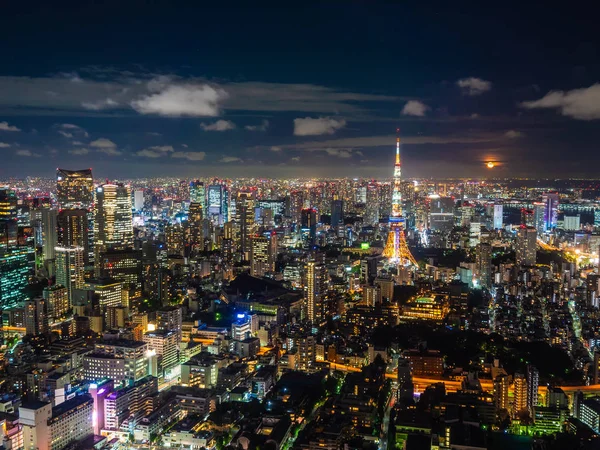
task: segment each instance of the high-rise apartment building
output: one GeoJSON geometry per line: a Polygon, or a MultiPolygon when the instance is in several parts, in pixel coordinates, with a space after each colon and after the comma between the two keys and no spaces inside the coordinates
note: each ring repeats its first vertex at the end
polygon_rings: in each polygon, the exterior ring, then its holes
{"type": "Polygon", "coordinates": [[[48,333],[49,329],[48,326],[48,318],[47,301],[43,298],[36,298],[34,299],[26,300],[24,308],[25,310],[25,327],[27,335],[35,335],[48,333]]]}
{"type": "Polygon", "coordinates": [[[306,265],[305,274],[305,294],[306,302],[307,318],[314,323],[320,322],[323,318],[324,300],[326,291],[327,273],[325,265],[310,260],[306,265]]]}
{"type": "Polygon", "coordinates": [[[201,205],[203,211],[205,211],[207,206],[206,204],[207,200],[207,195],[205,185],[202,181],[196,180],[191,182],[190,183],[190,203],[197,203],[201,205]]]}
{"type": "Polygon", "coordinates": [[[251,258],[251,275],[261,277],[267,273],[275,270],[275,261],[277,254],[277,238],[275,234],[271,234],[268,236],[256,236],[252,237],[251,258]]]}
{"type": "Polygon", "coordinates": [[[515,417],[520,413],[527,410],[528,389],[527,385],[527,381],[526,376],[520,373],[516,373],[514,377],[514,394],[513,413],[513,417],[515,417]]]}
{"type": "Polygon", "coordinates": [[[61,285],[53,285],[43,289],[43,297],[47,303],[48,316],[54,320],[57,320],[65,316],[70,308],[68,292],[66,287],[61,285]]]}
{"type": "Polygon", "coordinates": [[[56,284],[66,287],[70,304],[73,302],[73,293],[75,289],[79,289],[83,286],[85,269],[84,266],[84,249],[81,247],[55,247],[56,257],[56,284]]]}
{"type": "Polygon", "coordinates": [[[344,204],[343,200],[337,199],[333,199],[331,206],[331,227],[336,228],[340,227],[344,225],[344,204]]]}
{"type": "Polygon", "coordinates": [[[532,266],[536,264],[537,230],[533,227],[529,227],[522,225],[517,229],[516,254],[516,264],[524,266],[532,266]]]}
{"type": "Polygon", "coordinates": [[[477,247],[477,273],[479,280],[480,285],[486,288],[490,288],[492,283],[492,267],[491,263],[492,259],[492,249],[491,244],[485,242],[481,242],[477,247]]]}

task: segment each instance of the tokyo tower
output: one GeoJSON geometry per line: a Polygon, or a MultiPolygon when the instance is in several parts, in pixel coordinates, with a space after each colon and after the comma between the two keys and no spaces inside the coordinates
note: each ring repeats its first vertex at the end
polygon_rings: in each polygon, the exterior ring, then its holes
{"type": "Polygon", "coordinates": [[[392,212],[389,218],[389,232],[387,241],[383,252],[383,256],[389,258],[390,264],[405,266],[417,266],[416,261],[410,251],[406,242],[404,231],[405,221],[402,212],[401,175],[400,148],[400,139],[398,134],[396,141],[396,159],[394,168],[392,201],[392,212]]]}

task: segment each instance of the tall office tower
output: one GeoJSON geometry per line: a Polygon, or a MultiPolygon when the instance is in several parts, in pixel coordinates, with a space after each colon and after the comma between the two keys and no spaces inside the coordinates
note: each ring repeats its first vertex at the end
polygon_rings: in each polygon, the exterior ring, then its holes
{"type": "Polygon", "coordinates": [[[367,185],[366,192],[365,221],[366,224],[378,224],[380,216],[379,191],[378,186],[375,182],[372,182],[367,185]]]}
{"type": "Polygon", "coordinates": [[[391,215],[392,197],[392,192],[393,188],[391,183],[384,183],[379,185],[379,207],[380,205],[379,214],[380,218],[384,217],[388,217],[391,215]]]}
{"type": "Polygon", "coordinates": [[[432,198],[430,202],[429,222],[431,230],[440,231],[450,231],[454,224],[454,215],[455,203],[453,198],[449,197],[439,197],[435,198],[432,198]]]}
{"type": "Polygon", "coordinates": [[[520,413],[527,410],[528,390],[526,377],[522,374],[516,373],[514,377],[514,394],[513,413],[513,417],[516,417],[520,413]]]}
{"type": "Polygon", "coordinates": [[[254,192],[250,191],[240,191],[238,194],[236,204],[236,218],[237,226],[239,230],[240,250],[246,260],[250,256],[251,250],[251,239],[254,232],[254,218],[255,214],[254,207],[255,203],[254,192]]]}
{"type": "Polygon", "coordinates": [[[344,204],[343,200],[333,199],[331,206],[331,227],[336,229],[344,225],[344,204]]]}
{"type": "Polygon", "coordinates": [[[25,300],[25,315],[24,317],[26,333],[28,335],[34,335],[45,334],[49,332],[47,303],[45,299],[41,298],[35,298],[37,299],[25,300]]]}
{"type": "Polygon", "coordinates": [[[125,249],[115,249],[107,250],[99,255],[99,259],[96,263],[96,277],[101,278],[110,278],[122,282],[126,291],[131,298],[141,295],[142,281],[142,262],[143,252],[140,250],[135,250],[130,247],[125,249]]]}
{"type": "Polygon", "coordinates": [[[532,266],[536,264],[537,230],[533,227],[528,227],[523,225],[517,229],[516,254],[516,264],[524,266],[532,266]]]}
{"type": "Polygon", "coordinates": [[[308,234],[308,239],[310,244],[313,246],[316,240],[317,217],[317,213],[315,209],[311,208],[301,210],[301,228],[304,232],[308,234]]]}
{"type": "Polygon", "coordinates": [[[542,202],[537,202],[533,204],[534,218],[534,225],[539,235],[543,235],[545,228],[545,206],[542,202]]]}
{"type": "Polygon", "coordinates": [[[91,169],[77,170],[73,171],[58,168],[57,171],[57,200],[61,209],[80,209],[91,210],[94,198],[93,179],[91,169]]]}
{"type": "Polygon", "coordinates": [[[26,292],[29,282],[29,278],[33,267],[34,255],[33,249],[25,247],[16,247],[14,248],[0,249],[0,309],[4,309],[22,304],[28,298],[26,292]]]}
{"type": "Polygon", "coordinates": [[[95,247],[94,249],[96,257],[101,253],[108,249],[123,249],[133,247],[133,226],[132,215],[131,194],[130,187],[122,184],[105,184],[100,186],[96,190],[96,200],[94,212],[94,231],[95,247]]]}
{"type": "Polygon", "coordinates": [[[84,379],[95,382],[107,379],[113,379],[115,384],[124,385],[130,385],[139,380],[147,376],[149,367],[148,360],[148,344],[144,342],[118,339],[120,340],[115,340],[97,341],[94,346],[94,352],[86,354],[83,360],[84,379]]]}
{"type": "Polygon", "coordinates": [[[215,223],[222,225],[230,220],[230,192],[226,185],[222,184],[212,184],[208,186],[207,198],[208,197],[206,205],[208,211],[205,210],[204,218],[208,218],[215,223]]]}
{"type": "Polygon", "coordinates": [[[404,233],[405,221],[402,212],[402,201],[401,190],[402,186],[401,173],[400,150],[400,138],[397,136],[396,149],[396,159],[394,169],[392,199],[392,211],[389,220],[389,232],[387,241],[382,255],[390,260],[395,265],[407,266],[408,265],[417,266],[416,261],[410,251],[406,242],[404,233]]]}
{"type": "Polygon", "coordinates": [[[0,249],[5,248],[12,247],[17,245],[18,228],[17,217],[17,197],[14,191],[6,187],[0,187],[0,249]]]}
{"type": "Polygon", "coordinates": [[[190,203],[200,203],[202,210],[206,210],[206,201],[207,197],[204,183],[198,180],[190,182],[190,188],[189,186],[190,196],[190,203]]]}
{"type": "Polygon", "coordinates": [[[526,369],[527,385],[527,408],[529,411],[531,417],[535,417],[535,409],[538,405],[538,399],[539,377],[539,372],[535,366],[529,364],[526,369]]]}
{"type": "Polygon", "coordinates": [[[87,265],[90,261],[90,252],[89,213],[84,209],[66,209],[59,211],[57,219],[58,227],[58,233],[57,240],[59,246],[68,247],[74,246],[84,248],[84,260],[87,265]]]}
{"type": "Polygon", "coordinates": [[[134,209],[137,211],[142,211],[144,207],[145,200],[144,199],[144,191],[142,190],[135,190],[134,193],[134,209]]]}
{"type": "Polygon", "coordinates": [[[497,412],[503,409],[508,411],[509,407],[509,402],[508,395],[509,391],[510,379],[507,374],[502,374],[497,376],[493,383],[494,400],[497,412]]]}
{"type": "Polygon", "coordinates": [[[263,277],[266,273],[275,271],[275,262],[277,255],[277,237],[275,233],[273,233],[268,236],[254,236],[252,239],[251,266],[251,275],[259,277],[263,277]]]}
{"type": "Polygon", "coordinates": [[[70,304],[72,306],[74,290],[82,288],[84,281],[84,249],[81,247],[55,247],[56,257],[55,263],[56,267],[56,284],[66,287],[70,304]]]}
{"type": "Polygon", "coordinates": [[[493,213],[493,226],[495,230],[498,230],[503,228],[503,205],[501,204],[494,204],[493,213]]]}
{"type": "Polygon", "coordinates": [[[544,205],[544,231],[549,232],[555,229],[557,225],[558,214],[559,198],[559,193],[547,193],[542,196],[542,201],[544,205]]]}
{"type": "Polygon", "coordinates": [[[523,225],[527,227],[533,227],[535,223],[535,215],[533,210],[525,209],[527,208],[522,208],[521,211],[521,225],[523,225]]]}
{"type": "Polygon", "coordinates": [[[323,318],[324,300],[326,292],[327,274],[325,265],[312,261],[306,262],[305,275],[306,279],[304,285],[307,310],[307,318],[314,323],[319,323],[323,318]]]}
{"type": "Polygon", "coordinates": [[[478,245],[477,250],[477,273],[481,286],[486,288],[490,288],[492,283],[491,265],[492,255],[492,249],[491,244],[482,242],[478,245]]]}
{"type": "Polygon", "coordinates": [[[299,190],[295,190],[290,193],[290,208],[289,215],[291,219],[292,223],[300,224],[302,211],[304,207],[304,193],[299,190]]]}
{"type": "Polygon", "coordinates": [[[43,293],[43,298],[46,299],[48,316],[55,320],[65,317],[70,307],[68,293],[66,286],[54,285],[44,288],[43,293]]]}

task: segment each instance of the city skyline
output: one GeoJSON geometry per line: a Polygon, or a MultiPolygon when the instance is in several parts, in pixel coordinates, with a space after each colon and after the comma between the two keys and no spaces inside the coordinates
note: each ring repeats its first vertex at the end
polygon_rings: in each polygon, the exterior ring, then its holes
{"type": "Polygon", "coordinates": [[[55,167],[74,169],[91,166],[99,178],[158,176],[187,177],[347,177],[388,178],[396,127],[400,127],[405,177],[595,177],[594,168],[600,161],[596,148],[600,72],[592,27],[580,26],[590,20],[584,11],[539,11],[533,6],[521,6],[518,18],[508,5],[493,9],[468,2],[469,16],[439,1],[423,7],[354,2],[343,7],[316,5],[312,8],[223,7],[106,5],[66,8],[41,6],[27,13],[19,5],[10,5],[1,20],[3,41],[19,43],[5,48],[5,61],[0,72],[0,150],[4,156],[0,178],[34,176],[52,177],[55,167]],[[59,21],[61,30],[46,27],[59,21]],[[485,167],[488,161],[498,162],[493,169],[485,167]],[[211,23],[206,17],[226,18],[211,23]],[[307,24],[308,33],[297,25],[307,24]]]}

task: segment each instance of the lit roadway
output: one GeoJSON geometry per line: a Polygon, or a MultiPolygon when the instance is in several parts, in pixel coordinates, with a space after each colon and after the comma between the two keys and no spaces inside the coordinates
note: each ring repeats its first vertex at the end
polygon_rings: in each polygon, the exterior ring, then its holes
{"type": "MultiPolygon", "coordinates": [[[[415,393],[421,393],[432,384],[441,383],[445,385],[446,392],[455,392],[461,389],[462,380],[451,380],[440,378],[413,377],[414,389],[415,393]]],[[[572,394],[578,391],[588,394],[596,394],[600,395],[600,384],[594,385],[562,386],[557,386],[567,394],[572,394]]],[[[360,368],[334,363],[330,363],[330,368],[336,370],[351,372],[360,372],[360,368]]],[[[493,392],[493,383],[491,380],[479,379],[480,383],[483,390],[489,392],[493,392]]],[[[386,373],[385,377],[396,380],[397,378],[397,371],[390,373],[386,373]]],[[[512,393],[512,386],[508,391],[512,393]]],[[[542,394],[543,388],[540,389],[542,394]]]]}

